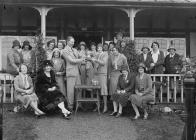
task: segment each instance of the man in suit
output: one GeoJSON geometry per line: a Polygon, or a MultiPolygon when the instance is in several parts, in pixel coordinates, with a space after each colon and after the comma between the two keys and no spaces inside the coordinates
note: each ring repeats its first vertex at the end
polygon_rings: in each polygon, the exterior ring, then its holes
{"type": "Polygon", "coordinates": [[[66,61],[66,68],[67,86],[67,92],[68,106],[70,110],[73,110],[74,100],[74,86],[81,83],[79,72],[79,64],[86,60],[83,58],[79,58],[79,54],[77,50],[73,48],[75,40],[74,39],[72,36],[68,36],[67,39],[67,45],[62,52],[62,56],[66,61]]]}
{"type": "Polygon", "coordinates": [[[153,60],[150,54],[149,53],[150,49],[148,47],[144,46],[144,48],[143,46],[141,50],[142,52],[139,56],[139,63],[144,63],[145,64],[147,73],[149,73],[149,72],[151,69],[150,64],[153,63],[153,60]]]}

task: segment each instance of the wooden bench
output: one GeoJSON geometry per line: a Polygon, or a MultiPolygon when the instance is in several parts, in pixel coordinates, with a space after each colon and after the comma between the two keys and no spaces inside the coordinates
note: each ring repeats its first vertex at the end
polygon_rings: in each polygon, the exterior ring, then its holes
{"type": "Polygon", "coordinates": [[[81,103],[88,102],[95,102],[97,106],[98,112],[100,115],[100,97],[101,87],[98,85],[75,85],[75,90],[76,104],[75,115],[78,109],[79,105],[81,105],[81,103]],[[87,92],[84,91],[88,91],[87,90],[91,92],[89,92],[90,96],[91,97],[87,97],[86,94],[82,94],[87,92]]]}

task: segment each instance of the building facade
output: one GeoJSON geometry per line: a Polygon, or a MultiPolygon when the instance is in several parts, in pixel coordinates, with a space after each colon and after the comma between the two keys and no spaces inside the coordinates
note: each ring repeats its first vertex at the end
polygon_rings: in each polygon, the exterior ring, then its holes
{"type": "MultiPolygon", "coordinates": [[[[0,7],[0,36],[33,36],[40,30],[45,38],[47,36],[52,36],[58,39],[64,39],[68,35],[73,35],[76,39],[77,42],[84,40],[88,43],[94,41],[98,43],[103,41],[112,40],[116,33],[120,31],[124,32],[125,36],[129,37],[133,40],[141,47],[144,45],[150,45],[153,40],[157,40],[166,50],[172,40],[184,53],[185,49],[185,55],[192,57],[196,56],[196,0],[27,0],[3,0],[3,4],[0,7]]],[[[1,43],[0,50],[2,52],[3,45],[1,43]]],[[[1,62],[5,58],[0,58],[1,62]]],[[[5,50],[7,47],[3,46],[5,50]]]]}

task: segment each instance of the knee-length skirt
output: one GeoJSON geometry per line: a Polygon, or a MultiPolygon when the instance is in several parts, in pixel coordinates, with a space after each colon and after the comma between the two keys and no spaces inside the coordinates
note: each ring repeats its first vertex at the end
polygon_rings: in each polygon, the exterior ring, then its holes
{"type": "Polygon", "coordinates": [[[129,98],[130,101],[134,104],[142,108],[145,108],[148,102],[154,101],[154,96],[150,94],[147,94],[143,96],[140,96],[136,94],[132,94],[129,98]]]}
{"type": "Polygon", "coordinates": [[[20,101],[23,105],[26,109],[27,108],[31,102],[36,101],[38,101],[38,98],[36,94],[34,93],[33,93],[29,95],[23,95],[17,94],[16,96],[16,100],[20,101]]]}
{"type": "Polygon", "coordinates": [[[99,81],[99,85],[101,86],[101,95],[108,95],[107,82],[107,74],[98,74],[95,76],[98,81],[99,81]]]}
{"type": "Polygon", "coordinates": [[[114,93],[116,94],[111,95],[111,100],[116,101],[114,102],[120,103],[123,107],[127,105],[129,97],[130,97],[131,93],[127,92],[123,94],[114,93]]]}
{"type": "Polygon", "coordinates": [[[109,94],[112,95],[116,92],[117,87],[118,79],[121,74],[120,71],[115,71],[117,72],[112,72],[110,76],[110,81],[109,94]]]}
{"type": "Polygon", "coordinates": [[[56,80],[60,90],[62,94],[66,97],[67,97],[66,89],[65,84],[64,76],[60,75],[62,76],[57,75],[59,76],[56,76],[56,80]]]}

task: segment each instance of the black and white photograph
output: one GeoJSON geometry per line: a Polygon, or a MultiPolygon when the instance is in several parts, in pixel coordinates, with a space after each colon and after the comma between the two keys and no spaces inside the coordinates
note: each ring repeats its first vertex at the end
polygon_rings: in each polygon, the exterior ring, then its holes
{"type": "Polygon", "coordinates": [[[196,140],[196,0],[0,0],[0,140],[196,140]]]}

